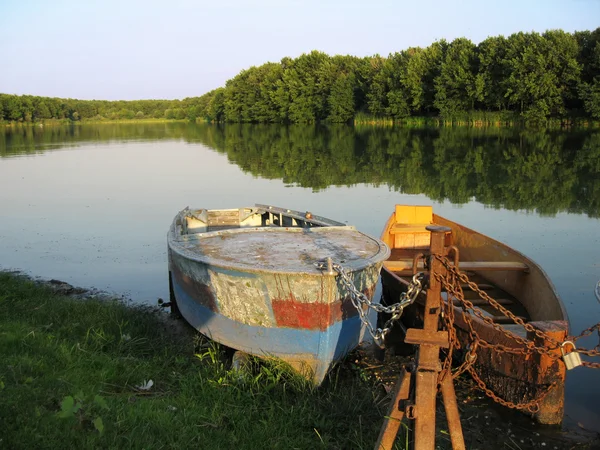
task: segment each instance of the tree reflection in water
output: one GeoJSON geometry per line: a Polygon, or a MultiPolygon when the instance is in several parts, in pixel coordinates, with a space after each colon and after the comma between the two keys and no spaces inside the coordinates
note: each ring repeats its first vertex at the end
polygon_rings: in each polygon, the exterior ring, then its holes
{"type": "Polygon", "coordinates": [[[348,186],[358,184],[388,185],[391,189],[410,194],[424,194],[436,201],[446,200],[460,204],[473,200],[497,208],[531,210],[543,215],[553,215],[559,212],[584,213],[591,217],[600,217],[600,132],[595,130],[575,130],[447,127],[443,128],[361,127],[339,125],[265,125],[243,124],[221,125],[181,123],[150,123],[31,127],[27,126],[2,128],[0,132],[0,156],[9,157],[14,154],[35,153],[100,141],[183,139],[188,142],[201,143],[227,155],[229,160],[257,177],[280,179],[284,182],[318,190],[333,186],[348,186]]]}

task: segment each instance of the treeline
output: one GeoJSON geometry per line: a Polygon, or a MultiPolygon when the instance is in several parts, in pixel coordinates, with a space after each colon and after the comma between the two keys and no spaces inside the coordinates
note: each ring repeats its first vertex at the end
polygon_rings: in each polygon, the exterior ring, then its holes
{"type": "Polygon", "coordinates": [[[343,123],[376,120],[402,121],[417,117],[434,117],[453,122],[480,120],[484,122],[500,122],[521,121],[541,123],[549,119],[565,119],[600,120],[600,27],[594,31],[569,33],[559,30],[551,30],[544,33],[516,33],[508,37],[490,37],[476,45],[466,38],[435,42],[426,48],[412,48],[384,57],[378,55],[362,58],[351,56],[331,56],[318,51],[247,69],[226,82],[226,86],[197,97],[171,101],[83,101],[24,96],[0,95],[0,119],[25,122],[46,119],[121,119],[143,118],[192,119],[201,118],[217,122],[282,123],[311,123],[320,122],[343,123]]]}
{"type": "Polygon", "coordinates": [[[227,82],[225,87],[208,94],[210,100],[205,115],[213,120],[232,122],[345,122],[374,119],[405,120],[414,117],[440,117],[444,120],[466,121],[476,117],[486,121],[521,120],[539,122],[552,118],[579,117],[600,120],[600,27],[593,32],[585,31],[571,34],[556,29],[542,33],[517,33],[507,37],[491,37],[476,45],[462,37],[449,43],[441,39],[426,48],[411,48],[384,58],[379,56],[360,58],[349,56],[331,56],[315,51],[293,59],[285,58],[279,63],[270,63],[246,70],[227,82]]]}
{"type": "Polygon", "coordinates": [[[46,120],[73,121],[90,120],[101,121],[106,120],[157,119],[194,120],[198,117],[203,117],[206,106],[201,103],[206,100],[198,97],[179,100],[146,100],[124,101],[86,100],[55,98],[25,95],[21,96],[5,94],[0,94],[0,121],[19,122],[38,122],[46,120]]]}

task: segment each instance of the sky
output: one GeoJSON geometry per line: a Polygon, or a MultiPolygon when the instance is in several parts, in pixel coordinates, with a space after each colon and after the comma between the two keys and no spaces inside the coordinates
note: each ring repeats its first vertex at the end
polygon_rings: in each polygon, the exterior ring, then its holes
{"type": "Polygon", "coordinates": [[[568,32],[597,29],[600,25],[600,0],[430,0],[410,1],[394,0],[182,0],[0,0],[0,92],[66,98],[115,100],[152,99],[172,99],[199,96],[222,85],[244,69],[318,50],[332,55],[347,54],[361,57],[378,54],[383,56],[415,46],[425,47],[437,40],[465,37],[477,44],[488,36],[507,35],[521,31],[543,32],[549,29],[561,29],[568,32]]]}

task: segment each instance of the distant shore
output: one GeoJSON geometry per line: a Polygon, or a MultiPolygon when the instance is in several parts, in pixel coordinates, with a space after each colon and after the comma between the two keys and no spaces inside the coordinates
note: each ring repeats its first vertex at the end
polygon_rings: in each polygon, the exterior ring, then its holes
{"type": "Polygon", "coordinates": [[[145,119],[84,119],[76,121],[68,119],[45,119],[40,121],[34,122],[10,121],[0,121],[0,124],[3,124],[8,127],[23,126],[45,126],[68,125],[100,124],[137,123],[173,123],[190,122],[186,119],[172,119],[150,118],[145,119]]]}
{"type": "MultiPolygon", "coordinates": [[[[395,120],[383,118],[361,116],[356,118],[349,126],[362,127],[368,126],[381,127],[428,128],[460,127],[475,128],[524,128],[526,124],[517,118],[512,119],[484,118],[476,116],[457,120],[450,120],[437,117],[417,117],[401,120],[395,120]]],[[[35,122],[9,121],[0,121],[0,125],[7,127],[33,127],[77,125],[122,124],[167,123],[206,123],[207,121],[200,119],[193,121],[187,119],[137,118],[135,119],[85,119],[74,121],[70,119],[46,119],[35,122]]],[[[538,128],[561,129],[584,128],[600,128],[600,121],[578,118],[564,119],[548,119],[544,125],[538,125],[538,128]]],[[[318,126],[339,126],[342,124],[329,124],[325,123],[318,126]]],[[[269,124],[256,124],[263,126],[269,124]]],[[[279,126],[283,124],[273,124],[279,126]]]]}

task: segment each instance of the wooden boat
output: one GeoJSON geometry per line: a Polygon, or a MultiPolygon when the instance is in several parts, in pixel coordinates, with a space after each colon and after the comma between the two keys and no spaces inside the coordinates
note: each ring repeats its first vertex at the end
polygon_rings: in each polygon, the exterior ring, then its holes
{"type": "MultiPolygon", "coordinates": [[[[424,228],[431,224],[449,227],[451,231],[446,237],[446,246],[454,245],[458,248],[459,268],[485,292],[527,323],[549,335],[558,342],[563,342],[568,332],[568,320],[566,310],[549,278],[537,264],[517,251],[493,239],[433,213],[431,206],[397,206],[385,226],[381,239],[391,248],[391,255],[382,268],[383,303],[391,304],[398,301],[400,293],[405,290],[414,272],[423,270],[422,263],[415,262],[415,255],[427,253],[430,243],[430,233],[424,228]]],[[[554,424],[562,422],[565,368],[562,360],[535,353],[525,355],[505,352],[479,347],[474,367],[480,377],[497,396],[513,403],[521,403],[543,395],[535,416],[540,423],[554,424]]],[[[495,327],[476,317],[470,309],[468,313],[476,333],[488,342],[517,349],[525,347],[506,335],[502,330],[507,330],[521,337],[534,341],[539,346],[550,345],[522,326],[515,324],[489,305],[463,283],[464,296],[481,312],[499,326],[495,327]]],[[[390,335],[386,343],[393,347],[399,344],[406,327],[421,326],[422,306],[417,302],[404,312],[401,325],[390,335]]],[[[458,304],[454,302],[455,330],[464,349],[469,343],[469,329],[458,304]]],[[[442,298],[447,302],[447,294],[442,293],[442,298]]]]}
{"type": "Polygon", "coordinates": [[[185,209],[176,216],[168,233],[169,275],[172,301],[185,319],[203,334],[231,348],[261,357],[281,359],[318,385],[323,381],[331,365],[358,345],[363,337],[365,328],[351,299],[351,294],[336,277],[336,272],[319,270],[315,264],[330,258],[344,267],[356,289],[372,299],[382,263],[389,255],[389,248],[379,240],[368,236],[347,225],[314,215],[270,206],[258,205],[254,207],[224,210],[185,209]]]}

